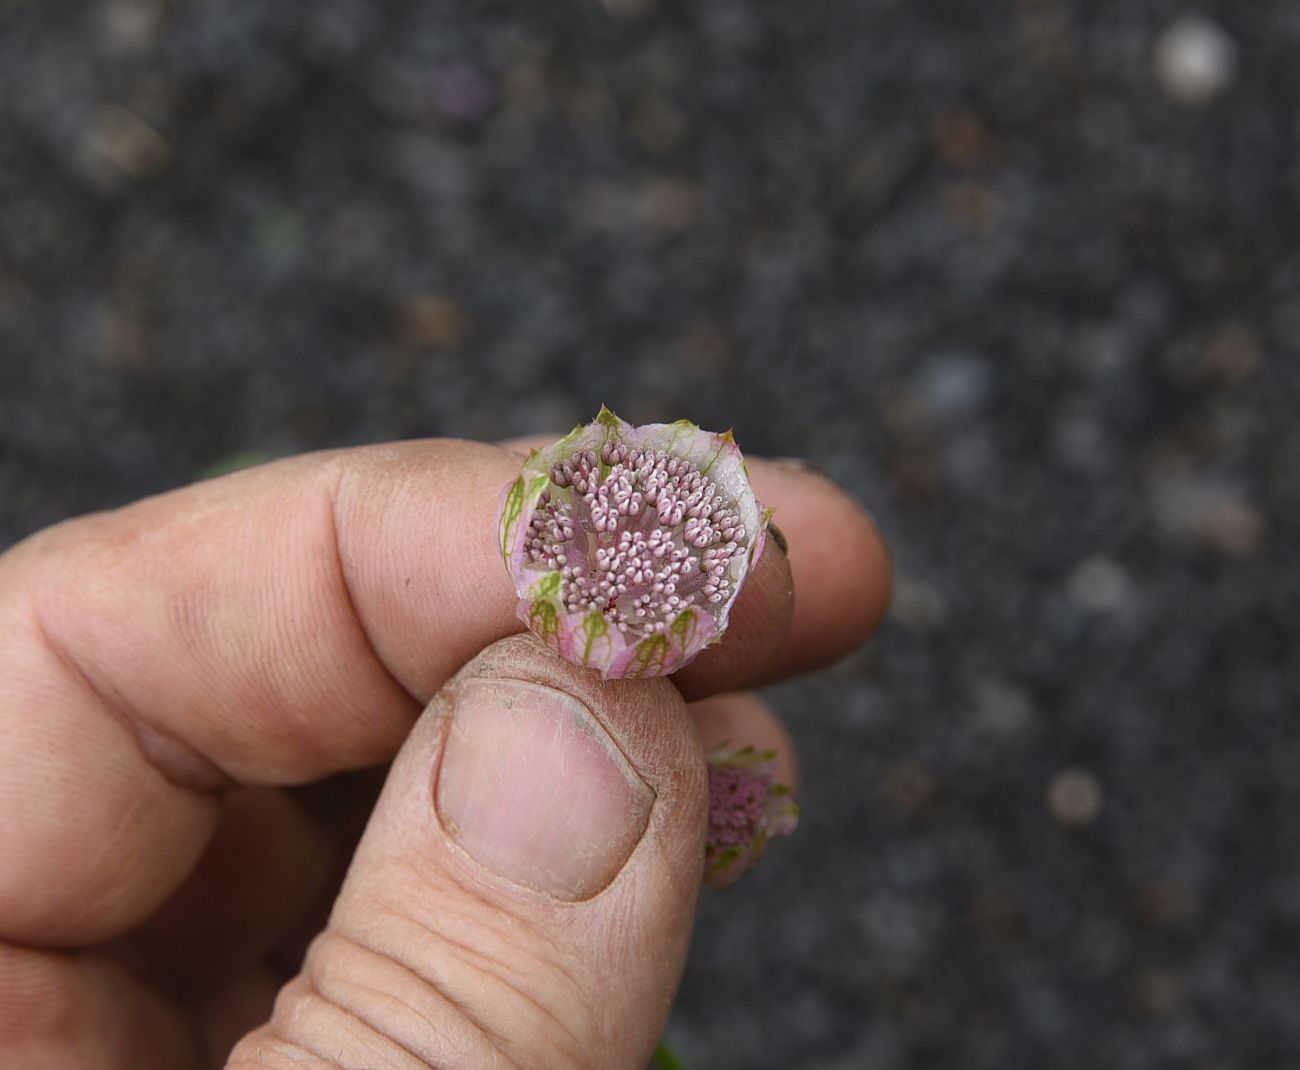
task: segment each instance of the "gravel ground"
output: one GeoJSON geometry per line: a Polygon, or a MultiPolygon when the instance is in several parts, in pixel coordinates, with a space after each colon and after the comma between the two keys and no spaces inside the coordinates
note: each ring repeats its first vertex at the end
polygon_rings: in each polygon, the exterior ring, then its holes
{"type": "Polygon", "coordinates": [[[799,740],[807,778],[804,830],[732,894],[708,896],[670,1035],[696,1068],[1288,1068],[1300,1065],[1300,676],[1295,663],[1300,576],[1287,557],[1300,535],[1300,108],[1300,7],[1290,0],[1185,4],[1148,0],[708,0],[609,0],[554,4],[321,0],[306,6],[227,0],[0,1],[0,546],[52,520],[186,482],[241,449],[276,454],[411,435],[498,436],[587,420],[602,400],[635,422],[683,417],[735,431],[748,451],[812,457],[873,509],[897,553],[898,596],[879,638],[837,669],[772,692],[799,740]]]}

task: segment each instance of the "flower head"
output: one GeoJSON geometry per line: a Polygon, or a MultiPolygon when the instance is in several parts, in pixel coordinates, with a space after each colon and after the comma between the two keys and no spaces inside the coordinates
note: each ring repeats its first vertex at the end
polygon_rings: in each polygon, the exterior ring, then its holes
{"type": "Polygon", "coordinates": [[[558,443],[530,455],[520,476],[505,489],[499,528],[501,551],[519,596],[519,615],[532,631],[566,659],[598,670],[607,677],[666,675],[683,667],[725,631],[729,611],[764,543],[769,514],[755,501],[742,457],[730,433],[713,435],[686,421],[632,427],[604,407],[591,424],[577,428],[558,443]]]}
{"type": "Polygon", "coordinates": [[[758,865],[770,838],[792,833],[797,825],[799,809],[786,786],[774,782],[776,752],[756,751],[753,747],[735,748],[722,744],[707,751],[710,808],[706,848],[705,883],[716,888],[725,888],[758,865]]]}

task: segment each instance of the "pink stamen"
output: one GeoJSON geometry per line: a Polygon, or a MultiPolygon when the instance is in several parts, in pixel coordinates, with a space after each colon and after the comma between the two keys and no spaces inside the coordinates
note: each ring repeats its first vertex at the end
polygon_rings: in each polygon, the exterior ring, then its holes
{"type": "Polygon", "coordinates": [[[593,450],[580,450],[551,467],[551,487],[540,498],[530,518],[524,546],[527,560],[561,572],[560,600],[569,611],[598,609],[618,630],[647,636],[663,632],[670,620],[692,605],[711,606],[723,601],[729,582],[724,578],[745,534],[718,487],[688,459],[608,442],[601,447],[599,462],[593,450]]]}

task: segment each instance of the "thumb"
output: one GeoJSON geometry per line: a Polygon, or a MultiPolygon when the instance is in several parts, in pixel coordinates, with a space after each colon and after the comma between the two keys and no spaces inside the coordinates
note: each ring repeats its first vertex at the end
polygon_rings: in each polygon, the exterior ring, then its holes
{"type": "Polygon", "coordinates": [[[643,1070],[664,1024],[683,966],[701,877],[708,787],[699,742],[678,691],[664,679],[604,681],[555,657],[527,636],[498,641],[463,669],[433,700],[399,753],[326,928],[310,947],[300,974],[280,992],[271,1022],[245,1037],[231,1054],[227,1070],[323,1068],[633,1068],[643,1070]]]}

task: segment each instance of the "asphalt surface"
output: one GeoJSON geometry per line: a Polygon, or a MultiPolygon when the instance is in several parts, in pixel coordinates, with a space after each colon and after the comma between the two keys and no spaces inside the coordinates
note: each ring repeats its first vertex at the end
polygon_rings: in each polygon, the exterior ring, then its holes
{"type": "Polygon", "coordinates": [[[632,0],[540,5],[340,0],[313,3],[9,0],[0,4],[0,546],[56,519],[184,483],[240,451],[279,454],[404,436],[497,437],[588,420],[602,401],[636,423],[684,417],[735,433],[747,451],[814,458],[875,512],[897,555],[898,597],[878,638],[835,670],[772,691],[798,739],[807,784],[803,830],[733,892],[707,896],[670,1035],[693,1067],[900,1070],[1018,1067],[1231,1070],[1300,1067],[1300,668],[1296,667],[1300,528],[1300,6],[1281,0],[1189,5],[1142,0],[810,0],[806,3],[632,0]]]}

